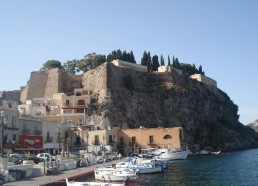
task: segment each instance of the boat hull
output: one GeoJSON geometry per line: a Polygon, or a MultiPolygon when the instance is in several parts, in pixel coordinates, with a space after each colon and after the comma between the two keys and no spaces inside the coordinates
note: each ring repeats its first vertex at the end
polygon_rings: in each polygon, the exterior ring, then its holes
{"type": "Polygon", "coordinates": [[[82,182],[68,181],[67,177],[66,179],[66,185],[69,186],[125,186],[125,183],[112,183],[96,182],[82,182]]]}
{"type": "Polygon", "coordinates": [[[115,182],[136,182],[137,177],[136,174],[122,174],[110,172],[111,173],[104,172],[106,173],[99,172],[95,172],[95,179],[100,181],[115,182]]]}

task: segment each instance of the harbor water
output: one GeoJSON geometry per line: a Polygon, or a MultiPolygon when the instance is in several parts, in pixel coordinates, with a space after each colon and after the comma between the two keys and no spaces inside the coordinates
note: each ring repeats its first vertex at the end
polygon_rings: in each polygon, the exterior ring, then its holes
{"type": "MultiPolygon", "coordinates": [[[[228,153],[224,153],[217,155],[204,155],[190,156],[185,160],[178,160],[170,162],[169,168],[165,172],[161,174],[151,174],[139,175],[138,179],[136,183],[130,183],[129,186],[168,186],[172,185],[193,186],[199,186],[203,185],[207,186],[247,186],[258,185],[258,149],[249,149],[251,150],[246,150],[228,153]]],[[[77,181],[94,181],[94,175],[86,177],[77,181]]]]}

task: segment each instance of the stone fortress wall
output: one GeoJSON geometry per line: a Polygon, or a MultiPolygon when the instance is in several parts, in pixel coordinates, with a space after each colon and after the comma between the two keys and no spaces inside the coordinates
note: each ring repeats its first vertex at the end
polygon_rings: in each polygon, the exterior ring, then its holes
{"type": "Polygon", "coordinates": [[[72,94],[74,89],[77,88],[82,88],[82,76],[78,75],[75,75],[68,72],[63,71],[57,68],[53,69],[52,69],[45,71],[36,71],[31,73],[30,79],[28,84],[24,87],[22,87],[21,92],[21,97],[20,101],[25,104],[26,100],[31,100],[34,98],[52,98],[53,94],[58,93],[62,93],[62,92],[70,94],[72,94]]]}

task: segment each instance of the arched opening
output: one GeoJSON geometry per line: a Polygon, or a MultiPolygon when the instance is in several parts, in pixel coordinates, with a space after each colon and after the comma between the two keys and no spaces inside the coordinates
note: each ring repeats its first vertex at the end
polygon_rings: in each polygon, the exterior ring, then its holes
{"type": "Polygon", "coordinates": [[[169,135],[166,135],[162,138],[165,140],[171,139],[173,138],[169,135]]]}

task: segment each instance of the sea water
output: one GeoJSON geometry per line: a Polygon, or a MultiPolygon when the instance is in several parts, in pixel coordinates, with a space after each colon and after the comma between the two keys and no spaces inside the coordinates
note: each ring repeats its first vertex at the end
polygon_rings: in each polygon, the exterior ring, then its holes
{"type": "MultiPolygon", "coordinates": [[[[236,152],[224,153],[217,155],[202,155],[190,156],[185,160],[179,160],[171,161],[168,169],[164,173],[156,174],[140,174],[136,183],[130,183],[129,186],[173,186],[177,185],[188,186],[243,186],[258,186],[258,149],[251,149],[249,150],[238,151],[236,152]]],[[[91,176],[84,179],[80,179],[80,181],[93,181],[95,176],[91,176]]]]}

